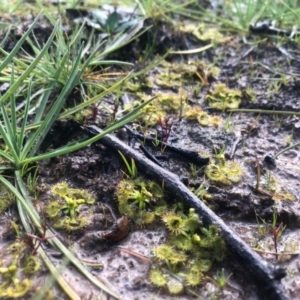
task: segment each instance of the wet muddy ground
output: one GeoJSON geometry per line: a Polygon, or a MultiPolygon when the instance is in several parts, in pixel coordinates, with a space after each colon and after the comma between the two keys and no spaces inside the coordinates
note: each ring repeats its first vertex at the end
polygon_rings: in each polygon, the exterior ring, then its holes
{"type": "MultiPolygon", "coordinates": [[[[274,114],[230,112],[230,108],[244,108],[299,112],[299,60],[286,56],[276,44],[276,38],[271,36],[252,47],[252,42],[265,38],[248,33],[246,45],[240,36],[229,34],[224,41],[215,43],[213,47],[203,52],[191,55],[169,54],[167,58],[141,76],[126,83],[123,88],[120,109],[130,109],[130,105],[154,96],[158,96],[140,119],[128,126],[134,132],[154,140],[145,142],[124,128],[113,134],[142,154],[140,144],[144,146],[151,157],[155,157],[161,167],[178,175],[182,182],[188,187],[234,231],[266,261],[284,268],[287,274],[282,280],[288,298],[296,300],[300,292],[299,233],[300,219],[298,194],[300,169],[298,148],[287,151],[275,159],[276,167],[272,164],[274,155],[286,147],[300,141],[300,121],[298,116],[274,114]],[[154,145],[156,140],[167,142],[172,147],[196,152],[205,158],[209,158],[209,165],[201,164],[186,156],[161,145],[154,145]],[[273,216],[277,216],[276,227],[282,222],[285,229],[275,251],[272,230],[273,216]],[[217,173],[224,163],[232,171],[237,170],[234,178],[217,173]],[[224,84],[225,90],[215,93],[220,84],[224,84]],[[236,95],[232,97],[227,95],[229,89],[236,95]],[[221,100],[214,106],[213,97],[221,100]],[[211,164],[215,170],[208,169],[211,164]]],[[[150,282],[149,273],[155,264],[153,249],[167,241],[168,232],[160,217],[150,224],[141,224],[118,211],[117,190],[122,181],[128,179],[128,172],[120,155],[99,141],[87,148],[65,156],[41,162],[38,175],[38,196],[35,204],[51,225],[57,221],[47,217],[46,208],[53,199],[53,186],[61,182],[66,182],[70,188],[87,190],[95,198],[94,204],[80,208],[80,212],[90,220],[87,225],[75,231],[57,227],[58,234],[81,261],[101,263],[98,267],[91,268],[93,274],[107,285],[124,299],[228,299],[266,299],[257,292],[264,287],[248,279],[247,268],[238,262],[231,253],[227,253],[222,261],[214,261],[213,266],[198,286],[185,286],[185,290],[178,296],[170,294],[165,287],[158,288],[150,282]],[[226,277],[232,275],[223,289],[216,283],[217,276],[224,267],[226,277]]],[[[141,68],[150,63],[147,59],[141,67],[137,62],[138,58],[144,51],[145,41],[152,39],[155,51],[151,55],[150,59],[162,54],[171,46],[175,51],[201,47],[211,42],[202,40],[189,33],[176,31],[167,24],[160,22],[136,42],[113,54],[115,58],[136,63],[136,68],[141,68]],[[128,59],[128,51],[133,54],[128,59]]],[[[86,119],[83,125],[73,121],[57,122],[42,149],[58,147],[64,141],[89,134],[83,127],[90,125],[103,127],[110,115],[100,109],[96,117],[86,119]]],[[[106,299],[96,288],[89,284],[71,267],[61,272],[82,299],[106,299]]],[[[14,241],[5,214],[1,219],[1,254],[14,241]]],[[[164,190],[164,199],[170,209],[178,200],[171,190],[164,190]]],[[[297,42],[290,41],[283,45],[290,52],[297,56],[297,42]]],[[[46,280],[44,268],[35,280],[37,285],[46,280]]],[[[49,250],[49,255],[56,264],[61,263],[61,258],[49,250]]],[[[105,98],[106,107],[113,107],[114,95],[105,98]]],[[[63,297],[59,289],[53,289],[53,298],[63,297]]],[[[43,24],[37,25],[47,35],[50,31],[43,24]]],[[[143,176],[148,172],[138,168],[138,175],[143,176]]],[[[155,183],[155,178],[144,178],[155,183]]],[[[156,182],[160,186],[164,187],[162,182],[156,182]]],[[[190,207],[184,207],[185,214],[190,207]]],[[[13,217],[17,220],[12,208],[13,217]]]]}

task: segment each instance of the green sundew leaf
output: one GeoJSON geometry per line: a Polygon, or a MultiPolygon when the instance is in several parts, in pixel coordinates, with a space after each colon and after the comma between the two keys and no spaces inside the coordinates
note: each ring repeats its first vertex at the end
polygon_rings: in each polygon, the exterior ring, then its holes
{"type": "Polygon", "coordinates": [[[200,284],[201,281],[203,277],[203,275],[199,269],[195,266],[192,266],[189,271],[185,276],[187,283],[192,286],[196,286],[196,285],[200,284]]]}
{"type": "Polygon", "coordinates": [[[4,103],[8,99],[9,99],[12,94],[16,91],[24,80],[29,76],[36,66],[46,52],[50,46],[55,35],[58,27],[58,22],[57,22],[47,42],[41,51],[34,60],[22,74],[14,83],[8,90],[1,98],[0,100],[0,104],[4,103]]]}
{"type": "Polygon", "coordinates": [[[168,282],[167,281],[167,286],[170,293],[170,294],[175,295],[181,294],[183,292],[184,288],[183,284],[179,281],[173,278],[170,278],[168,282]]]}
{"type": "MultiPolygon", "coordinates": [[[[0,72],[5,68],[16,55],[19,50],[25,41],[26,39],[32,31],[42,13],[41,11],[40,13],[35,19],[29,28],[15,46],[6,58],[0,65],[0,72]]],[[[1,48],[2,46],[2,42],[0,46],[1,48]]]]}
{"type": "Polygon", "coordinates": [[[161,287],[165,286],[167,283],[166,277],[161,271],[157,269],[152,269],[149,274],[149,278],[152,284],[157,285],[155,286],[161,287]]]}

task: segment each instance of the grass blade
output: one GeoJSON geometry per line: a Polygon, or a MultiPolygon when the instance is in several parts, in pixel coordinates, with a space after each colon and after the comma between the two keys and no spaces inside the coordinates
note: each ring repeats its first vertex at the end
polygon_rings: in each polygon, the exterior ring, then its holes
{"type": "MultiPolygon", "coordinates": [[[[0,104],[4,103],[8,99],[9,99],[12,94],[16,91],[24,80],[25,79],[29,76],[43,56],[46,52],[50,46],[55,35],[57,30],[57,23],[47,41],[47,42],[41,51],[34,60],[23,73],[14,83],[5,94],[1,97],[0,104]]],[[[2,69],[2,64],[1,67],[2,69]]]]}
{"type": "Polygon", "coordinates": [[[41,124],[34,134],[28,139],[28,141],[24,147],[21,158],[22,160],[26,158],[30,150],[30,156],[33,156],[36,152],[56,119],[61,110],[62,106],[63,106],[67,96],[70,94],[74,87],[78,82],[81,75],[82,69],[81,71],[77,71],[78,66],[80,62],[80,55],[78,55],[77,59],[72,67],[71,74],[66,84],[57,99],[52,106],[49,112],[41,123],[41,124]]]}
{"type": "MultiPolygon", "coordinates": [[[[0,64],[0,72],[5,68],[16,55],[19,50],[25,41],[26,39],[32,31],[42,13],[41,11],[38,16],[35,19],[29,28],[18,42],[13,49],[8,55],[4,61],[0,64]]],[[[1,45],[2,47],[2,44],[1,45]]]]}
{"type": "Polygon", "coordinates": [[[2,104],[1,109],[1,113],[3,117],[4,122],[4,126],[1,121],[0,124],[0,133],[2,137],[12,156],[13,161],[11,161],[15,164],[18,164],[19,162],[19,158],[16,152],[16,146],[15,142],[13,138],[13,135],[12,128],[5,108],[2,104]]]}
{"type": "Polygon", "coordinates": [[[154,100],[157,97],[152,97],[154,98],[149,99],[126,115],[121,119],[116,122],[105,129],[102,132],[95,136],[85,141],[78,143],[77,143],[72,146],[68,145],[59,149],[53,151],[49,153],[47,153],[33,157],[28,158],[23,161],[24,164],[54,157],[69,153],[78,150],[91,144],[95,142],[103,137],[107,134],[112,132],[121,127],[125,125],[139,116],[140,112],[140,110],[154,100]]]}
{"type": "Polygon", "coordinates": [[[21,124],[21,128],[18,141],[18,147],[21,151],[24,141],[25,137],[25,133],[26,125],[29,114],[30,101],[31,89],[31,84],[29,83],[27,96],[26,100],[25,109],[23,115],[22,123],[21,124]]]}

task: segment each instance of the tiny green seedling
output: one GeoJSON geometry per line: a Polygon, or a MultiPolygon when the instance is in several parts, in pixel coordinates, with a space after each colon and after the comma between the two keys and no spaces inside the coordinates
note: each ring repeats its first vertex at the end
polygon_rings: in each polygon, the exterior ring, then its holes
{"type": "MultiPolygon", "coordinates": [[[[118,152],[122,158],[122,159],[125,164],[127,168],[127,170],[131,178],[136,178],[137,174],[137,170],[134,159],[132,157],[131,160],[131,166],[129,163],[126,158],[122,153],[123,152],[119,151],[118,152]]],[[[128,175],[122,171],[127,177],[128,175]]]]}
{"type": "Polygon", "coordinates": [[[155,140],[151,143],[155,146],[153,147],[158,147],[160,143],[160,140],[159,142],[157,131],[155,134],[155,140]]]}
{"type": "Polygon", "coordinates": [[[225,131],[234,132],[235,130],[235,124],[233,120],[232,121],[231,112],[230,114],[225,121],[224,126],[223,126],[225,131]]]}
{"type": "Polygon", "coordinates": [[[195,177],[198,175],[198,170],[196,165],[192,163],[190,163],[190,166],[191,174],[194,178],[195,177]]]}
{"type": "Polygon", "coordinates": [[[220,272],[219,270],[216,275],[216,279],[215,282],[216,282],[218,287],[219,287],[222,291],[228,283],[229,280],[232,275],[233,274],[228,274],[230,275],[226,277],[225,272],[223,267],[220,272]]]}
{"type": "Polygon", "coordinates": [[[34,199],[37,199],[38,197],[37,185],[38,175],[38,167],[33,167],[28,170],[26,170],[26,173],[32,169],[34,169],[34,173],[30,172],[27,178],[27,185],[29,192],[33,194],[34,195],[34,199]]]}
{"type": "Polygon", "coordinates": [[[264,219],[263,219],[256,214],[255,216],[256,216],[257,227],[259,235],[261,238],[265,237],[269,231],[269,226],[264,219]]]}
{"type": "Polygon", "coordinates": [[[224,154],[226,149],[226,145],[223,145],[220,151],[218,153],[218,151],[214,146],[215,155],[218,160],[219,160],[220,164],[220,165],[222,168],[225,164],[225,156],[224,154]]]}
{"type": "Polygon", "coordinates": [[[135,179],[123,180],[119,183],[116,193],[119,205],[118,206],[120,213],[125,215],[133,219],[135,223],[139,225],[152,223],[155,219],[156,215],[160,214],[166,210],[166,204],[163,200],[163,191],[161,187],[157,184],[153,182],[144,180],[140,178],[135,179]]]}
{"type": "Polygon", "coordinates": [[[194,188],[190,190],[192,190],[192,191],[199,199],[203,200],[207,199],[205,200],[211,199],[212,196],[208,193],[208,184],[206,180],[205,179],[197,189],[194,188]]]}

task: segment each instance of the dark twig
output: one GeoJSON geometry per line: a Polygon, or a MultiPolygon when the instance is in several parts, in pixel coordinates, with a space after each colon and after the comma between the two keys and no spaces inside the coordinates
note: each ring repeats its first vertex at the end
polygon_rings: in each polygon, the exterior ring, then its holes
{"type": "MultiPolygon", "coordinates": [[[[205,158],[200,156],[198,153],[199,152],[179,148],[171,145],[167,143],[160,141],[159,142],[157,146],[161,145],[164,149],[164,151],[168,150],[169,151],[179,154],[186,159],[196,164],[201,166],[206,165],[209,163],[209,158],[205,158]]],[[[155,144],[159,141],[153,138],[147,137],[133,130],[128,126],[124,126],[126,129],[129,135],[136,138],[142,142],[146,142],[150,144],[151,145],[155,144]]]]}
{"type": "Polygon", "coordinates": [[[234,156],[237,149],[238,144],[242,141],[242,139],[239,135],[233,144],[230,152],[230,159],[232,160],[234,156]]]}
{"type": "Polygon", "coordinates": [[[297,56],[292,53],[291,53],[286,49],[282,46],[277,46],[276,44],[276,46],[279,51],[290,59],[295,60],[299,62],[300,61],[300,57],[297,56]]]}
{"type": "Polygon", "coordinates": [[[255,34],[263,34],[274,35],[291,37],[295,37],[300,35],[300,33],[299,31],[293,32],[295,31],[286,30],[274,27],[275,26],[270,25],[270,23],[266,21],[264,22],[262,22],[255,25],[250,25],[249,27],[249,31],[255,34]]]}
{"type": "Polygon", "coordinates": [[[163,167],[161,163],[142,145],[139,146],[139,147],[143,152],[147,158],[151,160],[161,167],[163,167]]]}

